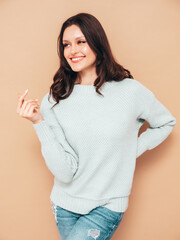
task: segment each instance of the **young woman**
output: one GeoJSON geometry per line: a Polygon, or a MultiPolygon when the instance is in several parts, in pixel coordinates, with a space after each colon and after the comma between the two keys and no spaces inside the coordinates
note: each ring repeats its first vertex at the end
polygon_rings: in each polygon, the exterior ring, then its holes
{"type": "Polygon", "coordinates": [[[133,78],[129,71],[117,62],[113,56],[105,33],[102,26],[96,18],[90,14],[81,13],[67,19],[63,24],[58,39],[58,53],[60,60],[60,67],[54,76],[50,91],[46,93],[41,102],[40,113],[36,110],[40,107],[35,99],[24,101],[28,91],[19,96],[17,112],[20,116],[31,121],[41,143],[41,151],[47,166],[54,176],[54,185],[50,197],[53,211],[60,236],[62,240],[110,239],[118,227],[128,206],[128,201],[131,190],[136,161],[138,157],[146,151],[154,148],[166,139],[176,124],[176,119],[148,88],[133,78]],[[146,119],[150,127],[138,137],[138,131],[146,119]]]}

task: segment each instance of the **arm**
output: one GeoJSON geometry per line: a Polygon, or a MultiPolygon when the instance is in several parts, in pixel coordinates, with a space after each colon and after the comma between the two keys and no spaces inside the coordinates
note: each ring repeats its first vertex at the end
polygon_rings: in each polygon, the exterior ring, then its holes
{"type": "Polygon", "coordinates": [[[138,117],[138,121],[140,122],[140,126],[146,119],[149,124],[149,128],[138,137],[137,144],[137,153],[136,157],[138,157],[147,150],[150,150],[154,148],[164,141],[168,136],[170,134],[176,123],[176,119],[170,112],[155,96],[152,92],[143,85],[142,84],[138,82],[140,87],[140,91],[139,94],[141,103],[140,104],[142,107],[141,113],[138,117]]]}
{"type": "Polygon", "coordinates": [[[44,158],[47,166],[52,173],[60,182],[67,183],[71,182],[73,177],[76,172],[78,168],[78,157],[74,151],[65,138],[65,136],[61,127],[54,114],[53,109],[49,109],[53,104],[49,103],[48,98],[48,93],[43,98],[41,103],[40,112],[43,117],[42,121],[36,124],[32,124],[37,134],[41,144],[41,151],[44,158]]]}

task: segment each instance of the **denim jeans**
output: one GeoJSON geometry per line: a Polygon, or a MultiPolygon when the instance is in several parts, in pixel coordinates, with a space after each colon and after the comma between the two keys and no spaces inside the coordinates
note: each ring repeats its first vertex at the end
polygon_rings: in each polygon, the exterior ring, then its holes
{"type": "Polygon", "coordinates": [[[62,208],[58,206],[51,202],[53,212],[60,237],[61,240],[90,240],[94,239],[103,240],[110,240],[113,235],[120,224],[121,221],[124,214],[124,212],[116,212],[102,206],[100,206],[94,209],[87,214],[80,214],[69,211],[62,208]]]}

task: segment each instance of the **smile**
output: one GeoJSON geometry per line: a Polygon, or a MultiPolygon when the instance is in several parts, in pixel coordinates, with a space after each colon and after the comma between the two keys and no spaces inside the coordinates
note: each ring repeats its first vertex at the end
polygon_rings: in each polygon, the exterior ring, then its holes
{"type": "Polygon", "coordinates": [[[71,58],[71,61],[74,63],[76,63],[82,60],[84,57],[78,57],[76,58],[71,58]]]}

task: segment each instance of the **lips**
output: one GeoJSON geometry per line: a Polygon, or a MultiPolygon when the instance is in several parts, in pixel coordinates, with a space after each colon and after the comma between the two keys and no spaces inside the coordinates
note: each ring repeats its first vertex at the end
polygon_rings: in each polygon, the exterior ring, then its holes
{"type": "Polygon", "coordinates": [[[83,56],[73,56],[75,57],[71,57],[70,59],[79,58],[85,57],[83,56]]]}
{"type": "Polygon", "coordinates": [[[72,62],[76,63],[77,62],[81,61],[85,56],[76,56],[78,57],[74,57],[70,58],[72,62]]]}

